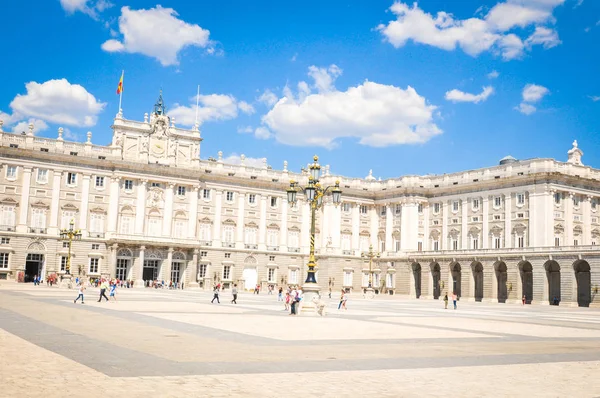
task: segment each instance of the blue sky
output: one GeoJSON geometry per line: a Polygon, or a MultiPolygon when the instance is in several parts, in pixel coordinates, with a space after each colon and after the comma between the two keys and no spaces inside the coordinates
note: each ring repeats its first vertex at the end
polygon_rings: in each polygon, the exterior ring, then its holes
{"type": "Polygon", "coordinates": [[[508,153],[518,158],[551,157],[564,161],[574,139],[578,140],[586,165],[599,167],[600,82],[599,78],[600,1],[590,0],[421,1],[417,4],[388,1],[304,1],[301,5],[278,1],[233,1],[205,2],[121,0],[52,0],[9,2],[7,15],[19,15],[27,18],[4,18],[3,25],[11,40],[5,39],[2,64],[4,79],[0,99],[0,109],[5,131],[22,131],[32,121],[39,136],[55,137],[58,126],[66,128],[69,136],[84,140],[86,131],[93,131],[93,142],[107,145],[111,136],[110,126],[119,106],[116,90],[121,70],[125,70],[123,108],[125,118],[139,120],[150,111],[162,86],[165,100],[178,125],[194,124],[196,86],[200,84],[202,158],[216,157],[219,150],[232,160],[243,152],[249,159],[266,157],[273,168],[282,169],[284,159],[296,171],[317,152],[334,173],[364,178],[371,168],[376,177],[389,178],[409,174],[445,173],[494,165],[508,153]]]}

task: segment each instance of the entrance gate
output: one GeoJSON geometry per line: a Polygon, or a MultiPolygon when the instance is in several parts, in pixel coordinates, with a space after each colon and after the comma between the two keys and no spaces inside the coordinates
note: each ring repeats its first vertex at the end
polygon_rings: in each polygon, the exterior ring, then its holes
{"type": "Polygon", "coordinates": [[[145,281],[152,281],[157,280],[158,276],[158,274],[160,263],[159,265],[159,260],[144,260],[143,279],[145,281]]]}
{"type": "Polygon", "coordinates": [[[24,282],[32,282],[35,276],[41,276],[44,260],[44,254],[28,253],[26,260],[25,269],[24,282]]]}

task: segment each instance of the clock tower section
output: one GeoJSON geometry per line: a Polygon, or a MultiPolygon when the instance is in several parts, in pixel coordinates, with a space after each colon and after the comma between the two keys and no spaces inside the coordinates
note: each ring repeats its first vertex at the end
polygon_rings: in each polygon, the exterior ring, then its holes
{"type": "Polygon", "coordinates": [[[145,113],[143,122],[125,120],[120,112],[116,117],[113,126],[113,141],[111,146],[115,152],[120,153],[123,160],[149,164],[189,168],[199,168],[201,135],[197,124],[190,130],[181,128],[175,126],[175,120],[168,116],[161,91],[160,95],[149,118],[145,113]]]}

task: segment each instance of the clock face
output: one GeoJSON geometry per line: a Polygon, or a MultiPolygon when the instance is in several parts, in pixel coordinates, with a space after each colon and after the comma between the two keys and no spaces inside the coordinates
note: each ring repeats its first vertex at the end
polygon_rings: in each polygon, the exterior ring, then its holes
{"type": "Polygon", "coordinates": [[[152,152],[156,154],[161,154],[165,152],[164,144],[160,143],[154,143],[152,146],[152,152]]]}

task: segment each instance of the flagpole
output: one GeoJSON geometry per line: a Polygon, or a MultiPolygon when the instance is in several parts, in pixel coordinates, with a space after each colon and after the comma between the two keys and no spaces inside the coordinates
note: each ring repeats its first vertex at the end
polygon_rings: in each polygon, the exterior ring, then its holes
{"type": "MultiPolygon", "coordinates": [[[[119,113],[122,114],[122,98],[123,86],[121,86],[120,94],[119,105],[119,113]]],[[[124,78],[124,69],[122,72],[122,81],[124,78]]]]}

